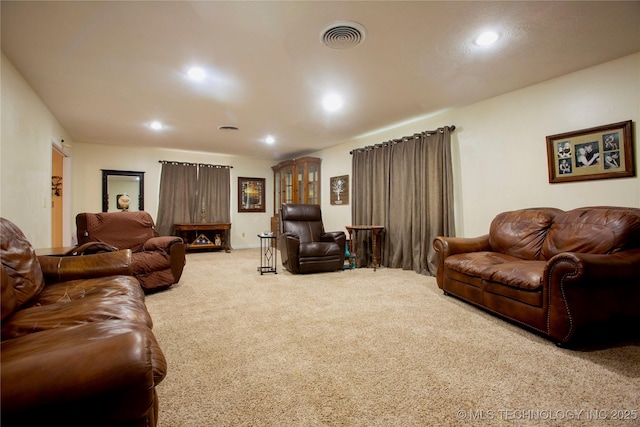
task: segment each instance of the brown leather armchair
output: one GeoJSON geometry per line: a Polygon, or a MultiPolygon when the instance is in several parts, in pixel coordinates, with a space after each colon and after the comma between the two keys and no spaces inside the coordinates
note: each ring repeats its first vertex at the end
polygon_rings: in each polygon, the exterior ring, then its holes
{"type": "Polygon", "coordinates": [[[148,212],[138,211],[137,212],[81,213],[76,216],[78,247],[71,251],[69,255],[81,255],[127,249],[131,250],[133,254],[133,273],[145,291],[162,289],[177,283],[180,279],[186,260],[184,243],[180,237],[174,236],[159,236],[155,229],[154,221],[148,212]]]}
{"type": "Polygon", "coordinates": [[[320,205],[298,204],[284,204],[281,209],[280,218],[280,227],[281,233],[278,238],[283,266],[292,273],[309,273],[333,271],[341,269],[344,264],[346,236],[344,232],[325,232],[322,220],[320,205]]]}

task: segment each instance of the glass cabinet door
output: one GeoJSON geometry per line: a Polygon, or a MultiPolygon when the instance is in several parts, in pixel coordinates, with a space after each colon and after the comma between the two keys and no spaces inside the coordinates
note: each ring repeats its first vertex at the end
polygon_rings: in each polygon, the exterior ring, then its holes
{"type": "Polygon", "coordinates": [[[321,159],[313,157],[303,157],[298,159],[286,160],[272,167],[274,174],[274,216],[279,215],[282,204],[287,203],[316,204],[320,204],[320,169],[321,159]]]}
{"type": "Polygon", "coordinates": [[[279,211],[282,202],[281,201],[281,175],[280,171],[275,171],[274,174],[274,210],[279,211]]]}
{"type": "Polygon", "coordinates": [[[288,167],[282,170],[282,176],[283,177],[282,184],[282,203],[293,203],[294,199],[294,178],[293,171],[294,173],[293,167],[288,167]]]}
{"type": "Polygon", "coordinates": [[[304,165],[297,165],[297,186],[298,192],[297,203],[302,203],[300,204],[306,203],[305,199],[306,193],[304,185],[305,169],[304,165]]]}
{"type": "Polygon", "coordinates": [[[319,183],[319,178],[320,170],[319,165],[315,164],[308,164],[308,203],[311,204],[320,204],[319,183]]]}

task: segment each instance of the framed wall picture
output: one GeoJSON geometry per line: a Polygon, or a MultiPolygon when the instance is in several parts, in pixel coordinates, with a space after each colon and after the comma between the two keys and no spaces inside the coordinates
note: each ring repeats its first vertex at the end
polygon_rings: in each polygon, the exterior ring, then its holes
{"type": "Polygon", "coordinates": [[[330,205],[349,205],[349,175],[330,177],[330,205]]]}
{"type": "Polygon", "coordinates": [[[238,177],[238,212],[265,212],[265,178],[254,178],[238,177]]]}
{"type": "Polygon", "coordinates": [[[632,120],[566,133],[546,137],[548,163],[549,182],[554,183],[635,176],[632,129],[632,120]]]}

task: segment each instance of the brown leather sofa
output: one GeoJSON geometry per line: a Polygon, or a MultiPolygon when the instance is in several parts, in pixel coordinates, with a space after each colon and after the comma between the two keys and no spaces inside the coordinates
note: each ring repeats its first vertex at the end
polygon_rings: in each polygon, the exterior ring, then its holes
{"type": "Polygon", "coordinates": [[[591,207],[564,211],[552,208],[536,208],[500,213],[491,223],[489,234],[474,238],[437,237],[432,244],[440,256],[436,282],[444,292],[474,304],[549,338],[559,344],[586,339],[595,331],[637,332],[637,326],[640,319],[640,209],[617,207],[591,207]]]}
{"type": "Polygon", "coordinates": [[[343,268],[345,255],[346,234],[342,232],[325,232],[322,220],[320,205],[302,204],[283,204],[280,215],[280,233],[278,240],[283,266],[292,273],[310,273],[336,271],[343,268]]]}
{"type": "Polygon", "coordinates": [[[1,383],[1,414],[3,426],[46,425],[85,426],[156,426],[158,403],[155,387],[166,375],[166,360],[151,330],[152,321],[144,303],[145,296],[137,280],[132,276],[131,251],[127,250],[79,257],[37,256],[22,232],[10,221],[0,217],[0,232],[2,320],[0,359],[1,383]]]}
{"type": "Polygon", "coordinates": [[[81,213],[76,216],[78,246],[70,253],[74,255],[81,255],[115,250],[130,249],[133,254],[133,273],[145,291],[165,289],[179,281],[186,261],[185,252],[185,247],[181,238],[174,236],[159,236],[155,229],[155,224],[149,213],[142,211],[135,212],[81,213]]]}

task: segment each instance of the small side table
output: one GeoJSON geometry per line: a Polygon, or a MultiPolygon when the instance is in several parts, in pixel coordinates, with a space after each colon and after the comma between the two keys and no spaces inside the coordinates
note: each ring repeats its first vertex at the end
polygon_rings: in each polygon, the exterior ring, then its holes
{"type": "Polygon", "coordinates": [[[275,244],[271,244],[276,241],[276,236],[272,234],[260,234],[256,235],[260,238],[260,265],[257,269],[262,276],[265,273],[272,273],[277,274],[277,249],[275,244]]]}
{"type": "Polygon", "coordinates": [[[381,259],[381,245],[382,247],[381,235],[384,231],[385,226],[365,225],[351,225],[345,227],[348,231],[351,242],[353,242],[353,247],[351,248],[351,252],[355,257],[357,250],[357,235],[359,231],[370,231],[373,249],[373,270],[375,271],[381,259]]]}
{"type": "Polygon", "coordinates": [[[43,248],[35,249],[35,251],[37,256],[64,256],[75,248],[77,246],[67,246],[65,247],[59,247],[43,248]]]}

